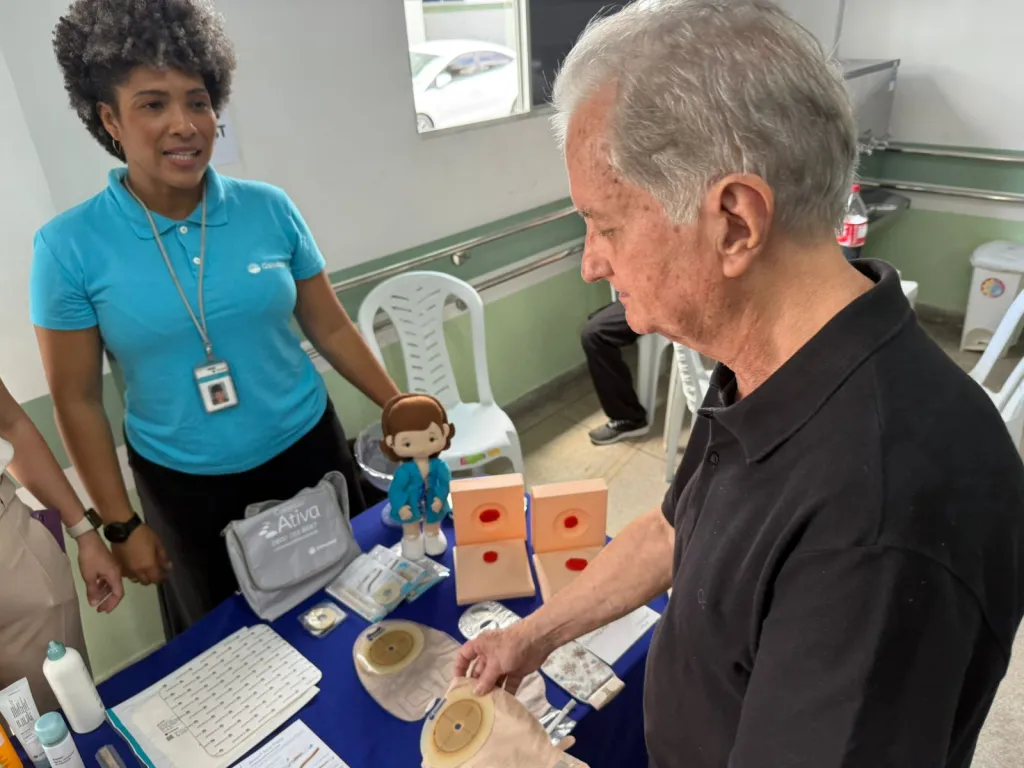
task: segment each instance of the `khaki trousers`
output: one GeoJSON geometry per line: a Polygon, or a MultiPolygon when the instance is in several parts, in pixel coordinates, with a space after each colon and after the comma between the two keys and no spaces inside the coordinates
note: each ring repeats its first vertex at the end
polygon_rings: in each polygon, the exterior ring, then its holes
{"type": "Polygon", "coordinates": [[[79,606],[70,562],[51,533],[43,524],[31,517],[29,508],[16,496],[14,483],[4,475],[0,475],[0,690],[23,677],[27,677],[40,715],[59,706],[41,671],[49,641],[56,640],[76,649],[88,663],[79,606]]]}

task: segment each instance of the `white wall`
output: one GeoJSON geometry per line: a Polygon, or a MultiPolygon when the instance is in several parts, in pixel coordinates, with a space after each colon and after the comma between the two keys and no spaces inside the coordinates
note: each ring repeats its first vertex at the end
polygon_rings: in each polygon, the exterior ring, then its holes
{"type": "MultiPolygon", "coordinates": [[[[231,110],[238,131],[242,162],[224,172],[266,180],[283,186],[297,202],[314,231],[332,269],[347,267],[565,197],[568,191],[563,164],[553,140],[547,118],[540,116],[450,134],[419,136],[415,130],[403,3],[359,0],[218,0],[237,48],[239,63],[231,110]]],[[[69,207],[101,189],[112,162],[88,135],[68,106],[50,44],[52,29],[68,0],[0,0],[0,40],[57,209],[69,207]]]]}
{"type": "MultiPolygon", "coordinates": [[[[831,51],[835,40],[835,34],[840,4],[840,0],[777,0],[777,4],[817,37],[826,50],[831,51]]],[[[855,3],[860,0],[846,0],[850,3],[855,3]]]]}
{"type": "Polygon", "coordinates": [[[32,240],[35,230],[54,214],[54,208],[30,131],[23,117],[3,52],[0,51],[0,139],[0,237],[0,276],[3,299],[0,303],[0,378],[19,402],[45,394],[47,388],[30,321],[27,286],[32,250],[32,240]]]}
{"type": "Polygon", "coordinates": [[[902,60],[892,123],[894,138],[901,141],[979,147],[1024,150],[1024,102],[1017,80],[1024,71],[1024,47],[1021,43],[1021,31],[1024,27],[1024,4],[1018,0],[987,0],[983,3],[964,0],[849,0],[841,49],[844,56],[864,58],[898,58],[902,60]]]}

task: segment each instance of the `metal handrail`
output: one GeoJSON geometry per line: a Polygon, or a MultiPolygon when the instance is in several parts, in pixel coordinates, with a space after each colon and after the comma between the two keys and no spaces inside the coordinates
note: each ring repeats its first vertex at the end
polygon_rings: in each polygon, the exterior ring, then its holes
{"type": "Polygon", "coordinates": [[[913,183],[887,179],[875,179],[865,178],[858,181],[861,185],[867,187],[876,187],[900,191],[926,193],[939,195],[997,202],[1024,203],[1024,194],[1009,192],[995,192],[978,189],[926,183],[913,183]]]}
{"type": "Polygon", "coordinates": [[[883,148],[887,151],[906,154],[920,155],[952,159],[964,159],[1017,164],[1024,164],[1024,155],[996,154],[968,150],[952,149],[929,146],[920,147],[894,143],[889,143],[883,148]]]}
{"type": "Polygon", "coordinates": [[[357,287],[373,283],[440,260],[451,258],[458,265],[476,248],[522,232],[578,214],[575,208],[567,207],[516,225],[511,226],[490,234],[480,236],[386,267],[380,268],[364,274],[332,283],[333,290],[338,293],[357,287]]]}

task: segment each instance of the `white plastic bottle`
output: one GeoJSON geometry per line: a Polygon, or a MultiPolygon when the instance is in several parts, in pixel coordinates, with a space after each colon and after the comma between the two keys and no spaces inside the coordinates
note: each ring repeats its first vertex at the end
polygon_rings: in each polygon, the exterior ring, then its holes
{"type": "Polygon", "coordinates": [[[51,641],[48,646],[46,659],[43,664],[43,672],[57,699],[72,730],[79,734],[91,732],[103,724],[106,716],[104,706],[91,676],[80,654],[73,648],[67,647],[56,641],[51,641]]]}
{"type": "Polygon", "coordinates": [[[50,763],[53,768],[85,768],[84,762],[63,718],[56,712],[51,712],[42,716],[34,725],[36,735],[39,740],[50,763]]]}

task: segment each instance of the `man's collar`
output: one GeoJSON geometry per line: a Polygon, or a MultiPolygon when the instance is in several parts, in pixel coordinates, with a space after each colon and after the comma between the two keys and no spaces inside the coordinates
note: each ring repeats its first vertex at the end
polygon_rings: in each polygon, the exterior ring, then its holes
{"type": "Polygon", "coordinates": [[[739,440],[749,462],[760,461],[802,428],[860,365],[911,321],[913,313],[903,293],[899,276],[890,265],[872,260],[854,261],[855,267],[874,282],[875,286],[843,309],[764,383],[739,402],[735,402],[737,385],[734,372],[719,364],[712,377],[706,406],[701,413],[719,422],[739,440]]]}
{"type": "MultiPolygon", "coordinates": [[[[112,195],[117,206],[131,224],[138,237],[145,239],[154,239],[153,231],[145,212],[140,204],[124,185],[123,181],[127,173],[127,168],[113,168],[108,175],[108,193],[112,195]]],[[[207,187],[207,226],[219,226],[227,224],[228,220],[223,180],[212,167],[208,167],[205,176],[207,187]]],[[[179,223],[152,211],[153,219],[161,237],[179,223]]],[[[202,203],[184,220],[199,227],[202,221],[202,203]]]]}

